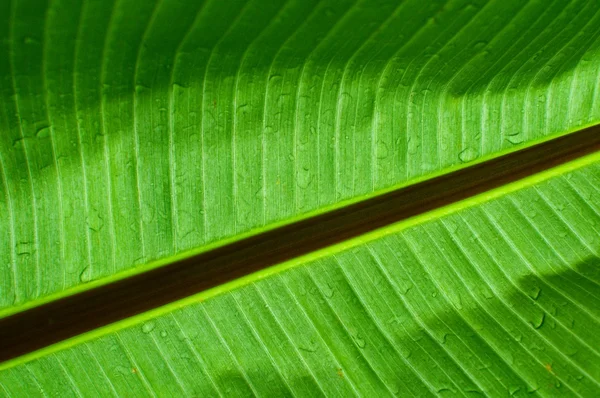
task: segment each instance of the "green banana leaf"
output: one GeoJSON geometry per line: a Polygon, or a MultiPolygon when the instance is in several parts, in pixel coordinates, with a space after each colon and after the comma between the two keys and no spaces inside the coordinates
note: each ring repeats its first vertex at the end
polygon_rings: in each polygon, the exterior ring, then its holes
{"type": "MultiPolygon", "coordinates": [[[[0,3],[0,243],[0,311],[0,317],[288,223],[489,159],[600,122],[600,4],[594,1],[335,1],[299,0],[277,1],[6,0],[0,3]]],[[[10,396],[73,396],[349,395],[524,394],[600,396],[598,319],[599,187],[597,155],[519,183],[278,266],[137,317],[86,334],[1,365],[0,392],[10,396]]]]}
{"type": "Polygon", "coordinates": [[[597,396],[600,391],[600,211],[600,153],[476,197],[393,225],[280,265],[152,311],[79,336],[0,365],[0,390],[8,396],[301,396],[426,396],[445,395],[524,396],[534,392],[543,396],[597,396]]]}

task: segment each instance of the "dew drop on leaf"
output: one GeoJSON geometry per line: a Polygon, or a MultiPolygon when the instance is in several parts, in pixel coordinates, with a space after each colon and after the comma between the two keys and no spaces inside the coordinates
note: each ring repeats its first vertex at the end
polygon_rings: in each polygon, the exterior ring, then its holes
{"type": "Polygon", "coordinates": [[[142,325],[142,332],[146,334],[150,333],[151,332],[155,329],[155,323],[151,321],[149,322],[147,322],[142,325]]]}
{"type": "Polygon", "coordinates": [[[113,369],[113,375],[116,376],[127,376],[130,374],[130,370],[126,367],[119,365],[114,368],[113,369]]]}
{"type": "Polygon", "coordinates": [[[411,281],[407,279],[403,278],[399,278],[398,287],[402,295],[406,295],[412,288],[413,286],[411,281]]]}
{"type": "Polygon", "coordinates": [[[446,221],[445,224],[448,230],[451,234],[454,234],[458,229],[458,225],[452,220],[450,219],[446,221]]]}
{"type": "Polygon", "coordinates": [[[446,344],[447,340],[447,339],[449,335],[448,333],[444,333],[441,337],[439,341],[442,344],[446,344]]]}
{"type": "Polygon", "coordinates": [[[282,79],[282,75],[278,74],[273,74],[269,76],[269,83],[270,83],[278,79],[282,79]]]}
{"type": "Polygon", "coordinates": [[[50,127],[48,126],[44,126],[39,128],[38,128],[36,132],[36,137],[39,139],[48,138],[50,135],[50,127]]]}
{"type": "Polygon", "coordinates": [[[300,188],[304,189],[308,188],[311,184],[313,179],[313,176],[308,168],[304,167],[301,167],[297,172],[297,186],[300,188]]]}
{"type": "Polygon", "coordinates": [[[493,299],[495,296],[491,289],[487,286],[483,286],[481,289],[481,294],[487,299],[493,299]]]}
{"type": "Polygon", "coordinates": [[[400,348],[400,352],[403,357],[403,358],[408,359],[412,356],[412,350],[406,349],[404,349],[400,348]]]}
{"type": "Polygon", "coordinates": [[[27,255],[31,254],[34,250],[34,245],[30,242],[18,242],[16,245],[16,254],[19,255],[27,255]]]}
{"type": "Polygon", "coordinates": [[[82,283],[86,283],[90,281],[91,279],[91,273],[89,269],[89,267],[85,267],[80,274],[79,278],[82,283]]]}
{"type": "Polygon", "coordinates": [[[381,140],[377,140],[376,147],[376,155],[377,159],[384,159],[388,157],[389,155],[389,150],[388,146],[386,142],[381,140]]]}
{"type": "Polygon", "coordinates": [[[510,387],[509,388],[509,392],[510,396],[513,396],[517,394],[521,389],[521,387],[519,386],[512,386],[510,387]]]}
{"type": "Polygon", "coordinates": [[[360,348],[365,348],[366,346],[366,342],[362,337],[360,334],[356,334],[356,335],[352,337],[354,338],[356,345],[360,348]]]}
{"type": "Polygon", "coordinates": [[[151,89],[147,86],[139,84],[138,83],[135,87],[135,92],[138,94],[142,93],[149,90],[151,89]]]}
{"type": "Polygon", "coordinates": [[[539,287],[535,286],[531,288],[530,288],[527,293],[532,299],[536,300],[540,297],[541,293],[541,289],[539,287]]]}
{"type": "Polygon", "coordinates": [[[92,208],[89,212],[86,221],[88,228],[93,231],[97,232],[101,230],[103,228],[104,224],[104,220],[96,208],[92,208]]]}
{"type": "Polygon", "coordinates": [[[513,366],[515,361],[514,358],[513,354],[509,352],[507,352],[506,357],[506,359],[505,359],[508,365],[513,366]]]}
{"type": "Polygon", "coordinates": [[[517,334],[513,336],[514,338],[517,342],[521,342],[523,338],[522,334],[517,334]]]}
{"type": "Polygon", "coordinates": [[[534,318],[530,320],[530,324],[536,329],[538,329],[542,327],[544,323],[545,317],[545,312],[541,312],[534,318]]]}
{"type": "Polygon", "coordinates": [[[472,161],[478,157],[478,153],[477,152],[474,148],[469,147],[462,150],[459,154],[459,158],[461,162],[465,163],[470,162],[472,161]]]}
{"type": "Polygon", "coordinates": [[[524,142],[524,139],[522,135],[518,134],[519,135],[510,135],[506,137],[506,140],[512,144],[514,145],[518,145],[524,142]]]}
{"type": "Polygon", "coordinates": [[[324,296],[325,296],[328,298],[332,298],[334,294],[334,291],[328,283],[322,290],[324,296]]]}
{"type": "Polygon", "coordinates": [[[476,50],[480,50],[484,48],[488,43],[484,41],[477,41],[473,46],[474,49],[476,50]]]}

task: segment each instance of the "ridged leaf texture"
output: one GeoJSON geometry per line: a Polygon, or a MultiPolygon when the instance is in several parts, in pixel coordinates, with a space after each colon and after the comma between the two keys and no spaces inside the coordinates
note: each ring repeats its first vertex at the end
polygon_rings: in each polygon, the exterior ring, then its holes
{"type": "MultiPolygon", "coordinates": [[[[448,0],[441,1],[257,0],[162,0],[4,0],[0,6],[0,317],[129,272],[143,272],[157,260],[168,262],[173,255],[200,251],[493,157],[600,122],[600,3],[594,1],[448,0]]],[[[84,335],[0,366],[0,393],[9,396],[222,396],[471,395],[600,395],[599,162],[595,156],[502,190],[292,261],[218,289],[84,335]]]]}

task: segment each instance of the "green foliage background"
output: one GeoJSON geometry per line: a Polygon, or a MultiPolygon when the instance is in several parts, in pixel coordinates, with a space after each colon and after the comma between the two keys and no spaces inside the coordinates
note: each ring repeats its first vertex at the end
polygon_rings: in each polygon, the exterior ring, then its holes
{"type": "MultiPolygon", "coordinates": [[[[218,244],[472,163],[600,121],[600,4],[593,1],[311,1],[187,1],[13,0],[0,3],[0,243],[0,307],[4,315],[127,272],[142,272],[155,261],[218,244]]],[[[598,167],[593,156],[572,170],[563,169],[482,206],[482,197],[454,215],[384,231],[368,244],[333,248],[315,260],[300,260],[258,282],[258,276],[219,290],[223,295],[159,311],[100,331],[8,365],[0,374],[0,391],[10,395],[182,395],[343,395],[350,394],[451,395],[525,393],[597,395],[600,388],[598,338],[589,332],[598,326],[598,167]]]]}

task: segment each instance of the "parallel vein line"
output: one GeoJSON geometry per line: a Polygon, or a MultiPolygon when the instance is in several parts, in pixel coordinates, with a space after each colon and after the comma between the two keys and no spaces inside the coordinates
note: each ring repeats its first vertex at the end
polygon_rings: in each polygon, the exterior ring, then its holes
{"type": "MultiPolygon", "coordinates": [[[[487,246],[487,245],[482,239],[481,246],[489,256],[492,260],[494,264],[504,275],[507,281],[514,287],[516,291],[520,292],[525,298],[528,295],[516,284],[514,282],[512,278],[510,278],[500,265],[500,263],[487,246]]],[[[584,373],[593,380],[594,379],[578,365],[572,362],[563,351],[558,348],[555,344],[550,341],[542,334],[536,331],[538,336],[543,339],[546,344],[554,349],[564,358],[571,362],[572,366],[576,369],[584,373]]],[[[473,232],[475,232],[467,220],[463,219],[466,226],[473,232]]],[[[523,316],[515,312],[518,318],[527,324],[527,320],[523,318],[523,316]]],[[[551,315],[551,314],[546,313],[546,316],[551,315]]],[[[560,323],[554,318],[556,322],[560,324],[560,323]]],[[[511,306],[507,304],[509,308],[511,306]]]]}

